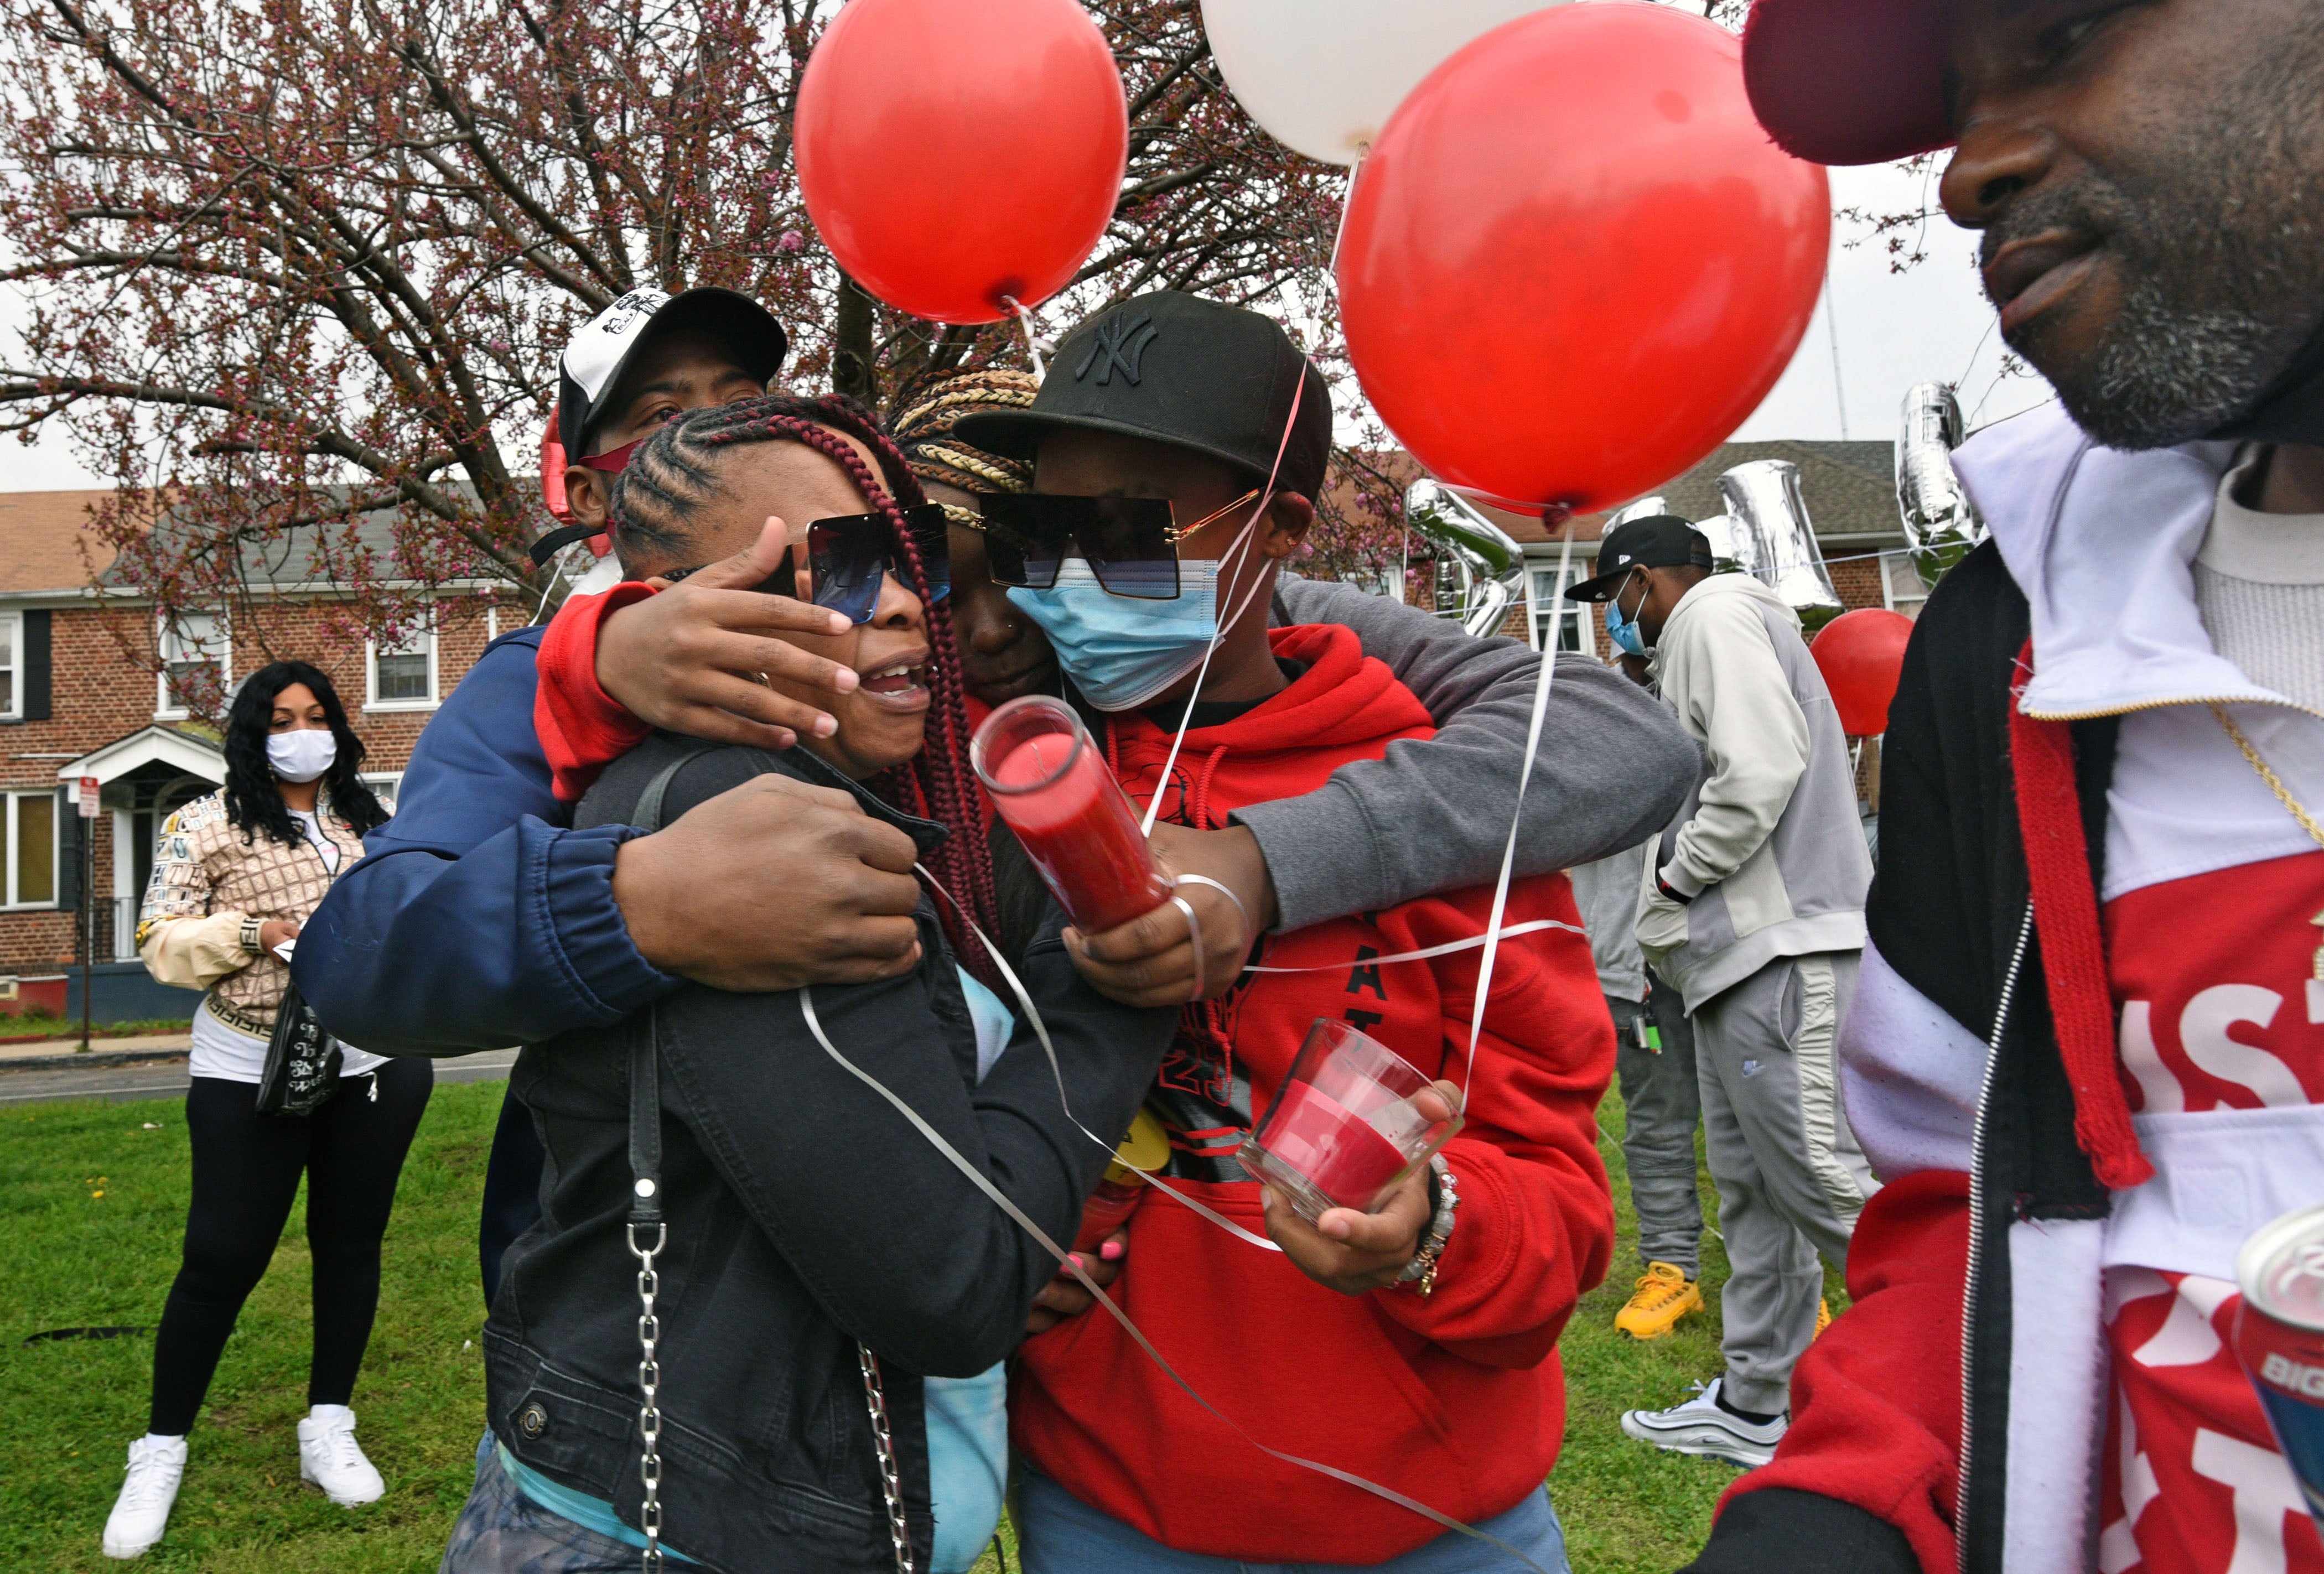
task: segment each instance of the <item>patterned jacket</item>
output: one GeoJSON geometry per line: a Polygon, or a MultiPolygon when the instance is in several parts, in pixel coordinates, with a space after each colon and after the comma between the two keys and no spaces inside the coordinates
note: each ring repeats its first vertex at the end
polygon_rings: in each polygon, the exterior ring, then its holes
{"type": "MultiPolygon", "coordinates": [[[[152,977],[161,983],[205,989],[211,1014],[231,1026],[259,1036],[268,1036],[290,978],[287,965],[257,947],[258,926],[271,919],[304,923],[318,907],[335,878],[318,851],[305,841],[287,847],[262,832],[244,832],[229,822],[222,791],[189,802],[167,819],[161,829],[136,932],[140,953],[152,977]]],[[[364,855],[361,839],[332,806],[327,793],[318,798],[318,822],[325,836],[340,848],[341,874],[364,855]]]]}

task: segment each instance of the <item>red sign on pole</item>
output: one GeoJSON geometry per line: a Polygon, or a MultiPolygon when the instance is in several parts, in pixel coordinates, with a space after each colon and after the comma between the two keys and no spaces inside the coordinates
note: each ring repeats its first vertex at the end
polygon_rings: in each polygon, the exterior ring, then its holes
{"type": "Polygon", "coordinates": [[[97,818],[100,811],[101,783],[98,778],[85,776],[78,779],[78,810],[79,817],[86,819],[97,818]]]}

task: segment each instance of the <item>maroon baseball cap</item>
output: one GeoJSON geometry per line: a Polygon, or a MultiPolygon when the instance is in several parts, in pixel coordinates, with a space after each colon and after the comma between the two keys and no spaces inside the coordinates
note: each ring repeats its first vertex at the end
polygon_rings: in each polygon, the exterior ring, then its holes
{"type": "Polygon", "coordinates": [[[1956,141],[1945,92],[1946,5],[1943,0],[1756,0],[1742,34],[1746,88],[1757,116],[1780,147],[1802,159],[1828,165],[1868,165],[1944,148],[1956,141]]]}

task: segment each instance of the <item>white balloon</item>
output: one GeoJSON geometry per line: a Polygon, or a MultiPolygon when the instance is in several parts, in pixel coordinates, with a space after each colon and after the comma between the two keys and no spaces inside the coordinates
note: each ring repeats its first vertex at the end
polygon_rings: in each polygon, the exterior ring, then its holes
{"type": "Polygon", "coordinates": [[[1275,138],[1308,157],[1340,165],[1353,165],[1404,97],[1436,66],[1468,41],[1499,24],[1563,0],[1200,0],[1212,51],[1228,86],[1246,111],[1275,138]]]}

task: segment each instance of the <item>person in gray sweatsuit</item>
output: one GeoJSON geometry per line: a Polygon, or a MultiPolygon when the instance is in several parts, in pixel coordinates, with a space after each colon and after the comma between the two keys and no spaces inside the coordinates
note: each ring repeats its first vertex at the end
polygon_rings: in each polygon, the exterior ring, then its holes
{"type": "Polygon", "coordinates": [[[1703,1222],[1694,1139],[1701,1109],[1692,1026],[1676,990],[1650,973],[1635,935],[1635,916],[1649,843],[1644,843],[1568,871],[1616,1035],[1618,1080],[1626,1115],[1622,1145],[1628,1183],[1637,1223],[1639,1269],[1632,1297],[1615,1315],[1617,1330],[1645,1340],[1666,1336],[1682,1318],[1701,1310],[1700,1246],[1703,1222]]]}
{"type": "Polygon", "coordinates": [[[1842,1268],[1855,1220],[1876,1184],[1840,1102],[1833,1043],[1856,980],[1872,864],[1858,815],[1846,736],[1790,606],[1752,576],[1712,572],[1709,541],[1684,521],[1666,515],[1618,526],[1600,546],[1600,575],[1569,593],[1578,600],[1611,602],[1609,626],[1651,649],[1660,693],[1705,753],[1705,776],[1649,852],[1638,891],[1636,934],[1647,960],[1683,996],[1693,1020],[1709,1165],[1720,1194],[1720,1226],[1732,1271],[1722,1297],[1724,1372],[1698,1396],[1665,1411],[1625,1413],[1624,1431],[1671,1450],[1763,1465],[1786,1429],[1790,1371],[1818,1330],[1822,1279],[1818,1255],[1842,1268]]]}

